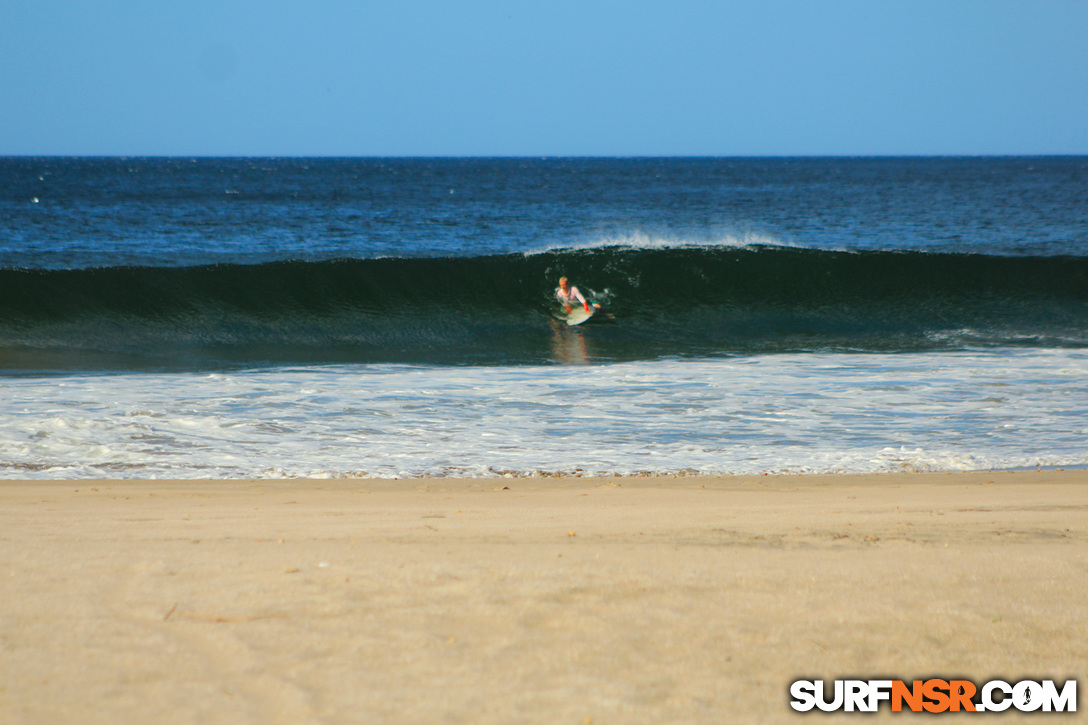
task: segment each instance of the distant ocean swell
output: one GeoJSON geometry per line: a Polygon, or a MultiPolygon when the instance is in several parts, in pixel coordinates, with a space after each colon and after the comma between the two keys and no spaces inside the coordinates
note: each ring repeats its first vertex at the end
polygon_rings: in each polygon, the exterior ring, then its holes
{"type": "Polygon", "coordinates": [[[610,248],[476,257],[355,259],[193,267],[121,267],[67,270],[0,269],[0,369],[191,367],[327,362],[393,362],[451,364],[534,364],[556,360],[556,336],[577,335],[590,345],[588,361],[652,359],[656,357],[810,351],[910,352],[984,346],[1088,347],[1088,257],[1021,257],[905,252],[842,252],[776,247],[715,248],[687,247],[667,249],[610,248]],[[612,317],[576,331],[554,324],[551,293],[559,276],[564,274],[603,303],[612,317]]]}

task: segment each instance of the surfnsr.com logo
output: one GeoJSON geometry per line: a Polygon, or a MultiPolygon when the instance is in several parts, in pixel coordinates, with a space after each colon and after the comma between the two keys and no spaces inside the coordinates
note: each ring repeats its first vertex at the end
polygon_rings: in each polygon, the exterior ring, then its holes
{"type": "Polygon", "coordinates": [[[1068,680],[1059,688],[1053,680],[1024,680],[1013,684],[1000,680],[989,681],[980,687],[968,680],[931,679],[908,682],[901,680],[835,680],[832,687],[826,687],[823,680],[797,680],[790,685],[790,706],[796,711],[807,712],[817,708],[822,711],[877,712],[882,702],[887,702],[892,712],[902,711],[935,713],[952,712],[1001,712],[1013,708],[1022,712],[1075,712],[1077,708],[1077,680],[1068,680]]]}

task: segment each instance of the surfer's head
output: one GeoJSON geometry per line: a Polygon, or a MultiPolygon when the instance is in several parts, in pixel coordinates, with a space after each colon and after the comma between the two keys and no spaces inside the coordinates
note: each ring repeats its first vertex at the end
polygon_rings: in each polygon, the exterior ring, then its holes
{"type": "Polygon", "coordinates": [[[565,292],[569,289],[569,282],[568,278],[564,276],[558,280],[559,287],[565,292]]]}

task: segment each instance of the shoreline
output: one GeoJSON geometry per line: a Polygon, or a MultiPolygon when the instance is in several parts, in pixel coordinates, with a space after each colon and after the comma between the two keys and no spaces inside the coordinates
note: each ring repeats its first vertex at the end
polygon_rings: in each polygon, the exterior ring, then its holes
{"type": "MultiPolygon", "coordinates": [[[[779,722],[803,716],[789,709],[788,686],[794,679],[958,676],[971,680],[1082,677],[1088,669],[1088,623],[1084,615],[1088,572],[1088,469],[953,473],[397,479],[0,480],[0,719],[6,722],[646,722],[779,722]]],[[[883,707],[875,720],[902,718],[883,707]]],[[[1029,718],[1010,711],[1004,721],[1029,718]]]]}
{"type": "Polygon", "coordinates": [[[1057,465],[958,470],[831,471],[804,472],[770,471],[759,473],[724,473],[685,471],[617,473],[544,471],[518,472],[501,470],[488,475],[440,475],[426,474],[397,476],[343,475],[314,476],[294,475],[225,477],[221,476],[201,476],[188,478],[150,477],[0,478],[0,486],[90,484],[96,482],[108,484],[182,484],[290,482],[317,485],[338,483],[396,489],[415,482],[453,482],[471,488],[491,482],[511,481],[544,483],[553,482],[562,487],[579,481],[591,483],[604,481],[637,482],[652,486],[667,482],[672,487],[675,483],[697,479],[702,483],[712,482],[716,485],[724,485],[728,482],[744,484],[771,479],[818,481],[821,485],[833,481],[899,478],[924,480],[931,477],[952,476],[962,477],[997,476],[1008,474],[1088,474],[1088,464],[1057,465]]]}

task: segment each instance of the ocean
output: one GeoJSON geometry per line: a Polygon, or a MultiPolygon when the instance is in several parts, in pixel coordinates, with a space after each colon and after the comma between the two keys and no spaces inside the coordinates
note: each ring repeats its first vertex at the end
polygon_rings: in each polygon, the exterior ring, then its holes
{"type": "Polygon", "coordinates": [[[50,158],[0,157],[0,477],[7,479],[500,476],[942,471],[1088,466],[1088,157],[383,159],[379,158],[50,158]],[[560,275],[602,306],[602,313],[578,328],[562,322],[553,294],[560,275]]]}

